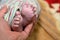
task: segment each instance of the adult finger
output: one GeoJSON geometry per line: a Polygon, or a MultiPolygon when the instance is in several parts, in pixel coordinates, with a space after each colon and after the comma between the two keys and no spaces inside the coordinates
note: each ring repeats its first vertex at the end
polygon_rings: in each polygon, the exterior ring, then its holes
{"type": "Polygon", "coordinates": [[[21,33],[23,34],[25,39],[27,38],[29,34],[32,29],[33,25],[33,23],[32,23],[27,26],[26,27],[24,31],[21,33]]]}
{"type": "Polygon", "coordinates": [[[3,17],[7,11],[7,6],[4,6],[0,11],[0,17],[3,17]]]}

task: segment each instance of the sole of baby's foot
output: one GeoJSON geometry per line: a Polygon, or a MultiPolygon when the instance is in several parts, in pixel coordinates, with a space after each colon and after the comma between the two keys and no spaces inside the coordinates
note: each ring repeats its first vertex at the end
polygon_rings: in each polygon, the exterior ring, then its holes
{"type": "Polygon", "coordinates": [[[34,14],[36,11],[36,7],[31,4],[27,3],[25,3],[24,5],[23,3],[22,9],[22,13],[23,17],[27,18],[29,20],[36,14],[34,14]]]}
{"type": "Polygon", "coordinates": [[[24,27],[29,24],[34,20],[35,20],[34,16],[36,15],[34,14],[36,11],[36,7],[31,4],[25,3],[24,5],[23,3],[22,10],[22,15],[24,20],[23,23],[24,27]]]}
{"type": "Polygon", "coordinates": [[[16,12],[16,14],[12,22],[12,27],[13,31],[19,31],[19,32],[23,31],[22,23],[22,19],[23,21],[21,14],[20,16],[20,12],[16,12]]]}

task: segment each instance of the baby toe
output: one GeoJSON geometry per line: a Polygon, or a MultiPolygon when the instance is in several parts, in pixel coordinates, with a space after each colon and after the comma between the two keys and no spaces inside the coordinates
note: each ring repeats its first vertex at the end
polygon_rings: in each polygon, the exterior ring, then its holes
{"type": "Polygon", "coordinates": [[[15,21],[19,21],[20,19],[16,17],[17,18],[12,19],[15,21]]]}
{"type": "Polygon", "coordinates": [[[36,11],[36,7],[32,5],[29,6],[33,9],[31,10],[35,12],[36,11]]]}
{"type": "Polygon", "coordinates": [[[14,28],[16,28],[20,26],[15,24],[11,26],[14,28]]]}
{"type": "Polygon", "coordinates": [[[15,15],[18,16],[16,15],[21,15],[20,11],[16,11],[15,15]]]}
{"type": "Polygon", "coordinates": [[[23,20],[23,17],[20,15],[18,15],[17,18],[19,18],[19,19],[20,24],[23,20]]]}
{"type": "Polygon", "coordinates": [[[12,25],[12,29],[13,31],[17,31],[19,27],[19,25],[12,25]]]}
{"type": "Polygon", "coordinates": [[[15,27],[14,25],[19,25],[19,21],[18,21],[14,19],[12,22],[12,26],[15,27]]]}
{"type": "Polygon", "coordinates": [[[15,26],[16,25],[19,25],[20,22],[18,21],[14,21],[15,26]]]}
{"type": "Polygon", "coordinates": [[[33,7],[33,10],[35,13],[37,9],[35,8],[37,7],[33,7]]]}

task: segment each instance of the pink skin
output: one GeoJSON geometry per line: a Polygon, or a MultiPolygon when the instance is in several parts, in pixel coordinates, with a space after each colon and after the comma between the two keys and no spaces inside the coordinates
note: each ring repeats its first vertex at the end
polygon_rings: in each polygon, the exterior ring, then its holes
{"type": "Polygon", "coordinates": [[[23,19],[19,11],[17,11],[15,16],[12,22],[12,27],[14,31],[22,31],[23,29],[22,30],[22,25],[23,19]],[[20,25],[20,29],[19,27],[20,25]]]}
{"type": "Polygon", "coordinates": [[[36,9],[33,5],[29,4],[24,4],[22,7],[22,12],[21,13],[18,11],[17,11],[15,16],[12,22],[12,29],[16,31],[21,31],[19,32],[23,31],[23,29],[22,25],[25,26],[31,22],[33,17],[35,16],[34,11],[35,13],[36,9]]]}
{"type": "Polygon", "coordinates": [[[34,14],[36,10],[36,9],[33,5],[26,3],[22,5],[22,13],[24,21],[23,20],[23,25],[27,25],[29,21],[31,21],[34,15],[35,17],[35,14],[34,14]]]}
{"type": "Polygon", "coordinates": [[[23,4],[22,9],[22,15],[24,15],[24,17],[25,17],[29,20],[31,18],[36,14],[33,13],[37,10],[34,9],[36,8],[32,6],[34,5],[29,4],[25,3],[27,4],[23,4]]]}

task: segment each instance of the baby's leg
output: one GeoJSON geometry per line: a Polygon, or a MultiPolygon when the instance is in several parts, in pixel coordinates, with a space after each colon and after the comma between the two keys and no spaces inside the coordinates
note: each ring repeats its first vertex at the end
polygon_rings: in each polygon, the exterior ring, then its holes
{"type": "Polygon", "coordinates": [[[17,11],[15,16],[12,22],[12,27],[13,31],[21,31],[19,32],[23,31],[22,23],[23,19],[19,11],[17,11]]]}

